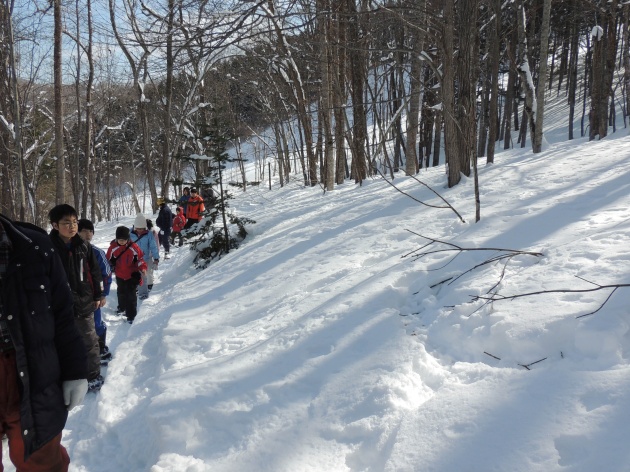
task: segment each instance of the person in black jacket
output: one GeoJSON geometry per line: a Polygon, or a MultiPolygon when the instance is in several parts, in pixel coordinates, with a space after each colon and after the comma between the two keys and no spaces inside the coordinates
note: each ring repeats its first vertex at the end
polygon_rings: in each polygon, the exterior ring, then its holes
{"type": "Polygon", "coordinates": [[[45,230],[26,223],[15,223],[0,214],[0,435],[8,435],[11,460],[19,471],[67,471],[69,462],[67,451],[61,444],[61,435],[67,419],[68,411],[82,402],[87,390],[87,366],[85,348],[73,320],[73,300],[64,269],[45,230]]]}
{"type": "Polygon", "coordinates": [[[90,243],[83,240],[78,234],[78,219],[76,211],[72,206],[65,204],[60,204],[51,209],[49,213],[49,218],[53,228],[50,233],[50,237],[63,264],[73,294],[75,323],[83,339],[88,356],[88,379],[89,391],[99,391],[104,381],[100,371],[100,350],[98,337],[95,330],[94,319],[94,311],[105,304],[102,294],[103,286],[101,273],[97,258],[90,243]]]}
{"type": "Polygon", "coordinates": [[[169,258],[170,246],[170,238],[173,221],[173,215],[171,209],[168,207],[163,199],[159,198],[158,200],[159,208],[159,212],[156,221],[157,226],[160,228],[159,235],[159,242],[164,247],[165,253],[165,258],[169,258]]]}

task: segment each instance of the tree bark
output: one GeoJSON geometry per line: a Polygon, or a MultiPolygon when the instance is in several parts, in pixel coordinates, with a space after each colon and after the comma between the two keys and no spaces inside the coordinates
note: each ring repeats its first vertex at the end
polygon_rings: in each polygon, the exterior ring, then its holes
{"type": "Polygon", "coordinates": [[[56,168],[56,188],[55,203],[60,204],[65,202],[66,179],[65,178],[65,160],[63,136],[63,132],[64,126],[63,121],[62,84],[62,32],[63,28],[61,10],[61,0],[54,0],[54,105],[54,124],[55,146],[56,168]]]}
{"type": "Polygon", "coordinates": [[[487,156],[486,163],[494,163],[495,147],[498,137],[498,129],[499,125],[498,112],[498,98],[499,88],[498,84],[499,76],[500,51],[501,9],[501,0],[492,0],[492,12],[494,16],[494,24],[490,29],[490,38],[489,59],[491,66],[489,69],[491,84],[489,110],[488,109],[489,121],[487,151],[487,156]]]}
{"type": "Polygon", "coordinates": [[[532,138],[532,146],[534,154],[542,152],[543,128],[544,106],[544,99],[547,76],[547,67],[549,42],[551,0],[544,0],[543,12],[541,28],[540,47],[540,64],[537,89],[536,120],[534,131],[532,138]]]}
{"type": "Polygon", "coordinates": [[[441,50],[443,58],[443,71],[441,92],[442,98],[442,111],[444,119],[444,140],[445,158],[447,167],[448,183],[449,188],[458,184],[461,179],[461,162],[458,154],[456,133],[458,132],[455,114],[455,90],[454,85],[455,75],[454,52],[454,23],[455,19],[454,0],[445,0],[443,14],[443,32],[441,46],[441,50]]]}
{"type": "Polygon", "coordinates": [[[352,145],[353,149],[352,156],[352,174],[356,183],[361,183],[368,176],[367,167],[365,146],[367,141],[367,123],[364,102],[365,60],[359,35],[359,28],[360,18],[354,0],[347,0],[349,18],[348,29],[348,43],[350,48],[349,55],[351,91],[353,114],[352,145]]]}

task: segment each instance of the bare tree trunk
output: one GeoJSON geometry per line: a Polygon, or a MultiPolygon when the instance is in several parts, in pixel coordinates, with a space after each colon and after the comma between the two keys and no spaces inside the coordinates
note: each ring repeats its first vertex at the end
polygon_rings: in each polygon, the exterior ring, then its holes
{"type": "Polygon", "coordinates": [[[433,155],[432,167],[436,167],[439,166],[440,152],[441,147],[442,125],[443,120],[441,112],[437,111],[435,113],[435,123],[433,155]]]}
{"type": "Polygon", "coordinates": [[[569,121],[568,125],[569,129],[568,138],[570,140],[574,139],[574,134],[573,125],[575,113],[578,71],[579,49],[579,29],[577,23],[577,0],[573,0],[571,4],[570,31],[570,53],[567,82],[568,89],[569,121]]]}
{"type": "Polygon", "coordinates": [[[359,31],[360,16],[357,11],[356,5],[354,0],[347,0],[349,18],[348,23],[348,44],[351,49],[349,53],[351,91],[353,112],[353,139],[352,143],[353,147],[351,168],[355,182],[360,183],[368,176],[365,147],[367,142],[367,123],[364,102],[365,60],[360,42],[359,31]]]}
{"type": "Polygon", "coordinates": [[[345,50],[347,22],[347,3],[343,2],[335,2],[335,6],[337,13],[337,21],[332,23],[336,26],[337,45],[335,48],[335,58],[333,95],[334,111],[334,118],[335,122],[334,129],[336,149],[336,157],[335,182],[338,184],[343,184],[346,177],[346,158],[345,143],[346,113],[345,109],[346,83],[346,54],[345,50]]]}
{"type": "MultiPolygon", "coordinates": [[[[168,0],[167,26],[166,43],[166,76],[164,96],[163,139],[161,173],[161,196],[165,199],[168,195],[168,181],[170,180],[171,160],[171,145],[172,111],[174,62],[173,41],[173,36],[175,9],[175,4],[174,0],[168,0]]],[[[153,197],[152,202],[152,207],[153,211],[158,210],[157,199],[153,197]]]]}
{"type": "MultiPolygon", "coordinates": [[[[420,165],[418,156],[416,151],[417,147],[418,126],[420,109],[422,84],[421,78],[422,70],[422,64],[420,59],[420,55],[423,50],[423,43],[424,35],[422,32],[423,25],[419,24],[417,29],[412,31],[413,43],[411,58],[410,82],[410,91],[409,110],[407,122],[406,171],[407,175],[413,175],[418,172],[420,165]]],[[[426,13],[426,4],[424,0],[415,9],[410,8],[409,13],[411,18],[423,18],[426,13]]]]}
{"type": "Polygon", "coordinates": [[[460,171],[470,177],[472,167],[475,193],[476,221],[480,221],[480,202],[477,167],[477,128],[476,91],[478,80],[478,62],[479,50],[477,18],[478,14],[478,0],[458,0],[458,10],[459,56],[457,61],[459,92],[458,103],[455,110],[460,130],[457,141],[457,145],[460,161],[460,171]]]}
{"type": "Polygon", "coordinates": [[[454,49],[454,21],[455,17],[454,4],[454,0],[444,0],[443,22],[444,32],[442,36],[441,49],[443,56],[443,74],[441,92],[443,105],[442,110],[444,118],[444,144],[446,161],[448,176],[448,186],[452,187],[458,184],[461,179],[461,162],[459,158],[457,146],[457,125],[455,115],[455,95],[454,82],[455,78],[454,49]]]}
{"type": "MultiPolygon", "coordinates": [[[[529,126],[532,143],[535,133],[535,113],[534,104],[535,90],[530,65],[526,32],[526,14],[523,0],[521,0],[521,3],[517,9],[517,18],[519,41],[517,65],[517,69],[521,80],[521,85],[524,89],[525,93],[525,97],[524,112],[527,118],[526,121],[529,126]]],[[[521,129],[521,147],[525,147],[526,137],[525,130],[521,129]]],[[[524,124],[523,128],[528,128],[524,124]]]]}
{"type": "Polygon", "coordinates": [[[331,46],[331,36],[330,32],[331,24],[331,18],[330,3],[325,0],[317,0],[317,17],[316,34],[320,47],[320,59],[319,59],[321,83],[320,96],[320,108],[321,126],[323,134],[323,141],[324,165],[322,169],[322,177],[326,190],[330,191],[334,190],[334,177],[335,173],[334,154],[334,146],[332,130],[332,108],[331,104],[332,90],[332,82],[331,65],[332,61],[331,46]]]}
{"type": "Polygon", "coordinates": [[[589,140],[593,140],[597,136],[601,139],[607,136],[608,125],[609,100],[612,90],[612,84],[616,51],[616,22],[617,0],[611,0],[601,12],[601,26],[597,26],[594,30],[593,37],[592,81],[591,96],[591,108],[589,112],[589,121],[590,125],[589,140]]]}
{"type": "MultiPolygon", "coordinates": [[[[16,170],[14,177],[17,182],[18,204],[16,213],[21,221],[25,221],[27,205],[24,181],[24,151],[22,137],[22,121],[20,107],[20,97],[18,85],[17,70],[17,64],[15,54],[15,46],[13,30],[13,22],[11,12],[8,6],[5,10],[7,31],[6,36],[8,43],[9,61],[7,78],[10,82],[10,89],[12,94],[11,107],[11,112],[13,116],[14,130],[13,136],[15,144],[16,170]]],[[[5,171],[4,175],[8,177],[9,173],[5,171]]]]}
{"type": "Polygon", "coordinates": [[[547,76],[547,63],[548,59],[550,20],[551,0],[544,0],[543,14],[541,27],[540,48],[540,65],[537,90],[537,94],[536,121],[534,131],[532,138],[532,146],[534,154],[542,152],[543,128],[544,104],[544,99],[547,76]]]}
{"type": "Polygon", "coordinates": [[[92,47],[93,43],[93,33],[91,7],[91,0],[87,0],[87,24],[88,42],[87,47],[83,47],[80,31],[80,16],[82,4],[76,3],[77,30],[76,39],[78,46],[81,50],[85,50],[88,63],[88,74],[85,95],[85,131],[83,136],[83,127],[81,118],[83,114],[81,107],[81,93],[80,80],[81,76],[80,55],[77,59],[77,81],[76,85],[77,115],[76,171],[74,188],[75,198],[75,207],[84,218],[88,218],[88,200],[92,200],[91,209],[92,219],[95,215],[95,171],[93,161],[93,150],[92,141],[93,123],[92,112],[93,108],[92,99],[92,91],[94,79],[94,64],[92,47]],[[85,175],[81,174],[81,149],[83,149],[85,175]],[[81,191],[81,198],[78,197],[81,191]]]}
{"type": "Polygon", "coordinates": [[[456,135],[457,151],[460,162],[460,172],[467,176],[471,175],[471,166],[477,158],[476,148],[477,140],[476,90],[478,78],[478,56],[479,52],[477,19],[478,9],[478,0],[459,0],[458,5],[458,48],[457,73],[458,93],[455,114],[459,131],[456,135]]]}
{"type": "Polygon", "coordinates": [[[506,91],[504,114],[504,128],[503,132],[504,140],[504,149],[509,149],[511,145],[512,119],[513,111],[514,97],[516,77],[517,75],[515,64],[513,58],[513,47],[512,42],[508,39],[506,46],[508,59],[510,61],[510,65],[508,75],[508,81],[506,91]]]}
{"type": "Polygon", "coordinates": [[[494,16],[494,24],[490,31],[490,38],[489,59],[491,66],[489,69],[490,79],[492,82],[490,93],[490,100],[488,113],[489,117],[487,156],[486,163],[494,163],[495,147],[498,137],[498,129],[499,125],[498,110],[498,97],[499,89],[498,85],[500,56],[501,0],[492,0],[492,12],[494,16]]]}
{"type": "MultiPolygon", "coordinates": [[[[81,95],[82,55],[83,50],[82,46],[81,29],[80,5],[78,0],[75,0],[76,30],[77,53],[76,58],[75,98],[76,102],[76,116],[77,120],[74,144],[74,152],[69,153],[69,159],[68,166],[71,171],[70,183],[74,201],[74,208],[79,212],[81,209],[82,183],[85,189],[87,182],[82,182],[81,161],[81,153],[83,149],[81,145],[83,138],[83,128],[82,119],[83,115],[81,95]]],[[[85,212],[81,215],[85,216],[85,212]]]]}
{"type": "Polygon", "coordinates": [[[295,62],[290,48],[287,47],[282,27],[278,22],[275,13],[275,8],[273,0],[268,0],[266,6],[270,20],[272,21],[274,30],[276,34],[276,45],[278,49],[285,57],[287,66],[286,72],[291,82],[290,84],[293,88],[293,92],[296,105],[298,122],[301,124],[301,136],[303,136],[308,164],[308,172],[306,184],[313,186],[317,185],[318,181],[317,176],[317,157],[313,148],[313,133],[307,94],[304,85],[300,72],[295,62]]]}
{"type": "Polygon", "coordinates": [[[87,13],[88,43],[87,57],[88,63],[88,78],[86,92],[86,131],[85,142],[86,170],[87,174],[83,197],[83,214],[86,218],[88,214],[87,207],[88,195],[91,195],[91,218],[96,219],[96,171],[94,159],[93,134],[93,114],[92,91],[94,79],[93,35],[92,10],[92,5],[91,0],[87,0],[87,13]]]}
{"type": "Polygon", "coordinates": [[[60,204],[65,202],[66,181],[65,178],[65,161],[63,137],[64,126],[63,121],[62,85],[62,32],[63,28],[61,10],[61,0],[54,0],[54,116],[56,171],[56,188],[55,203],[60,204]]]}
{"type": "Polygon", "coordinates": [[[480,111],[478,119],[477,146],[477,156],[481,157],[485,156],[488,137],[489,118],[489,112],[490,92],[492,81],[490,74],[491,70],[491,65],[489,53],[489,40],[484,43],[485,47],[485,51],[480,51],[481,58],[479,62],[479,67],[485,70],[481,76],[481,84],[480,97],[481,95],[480,111]]]}

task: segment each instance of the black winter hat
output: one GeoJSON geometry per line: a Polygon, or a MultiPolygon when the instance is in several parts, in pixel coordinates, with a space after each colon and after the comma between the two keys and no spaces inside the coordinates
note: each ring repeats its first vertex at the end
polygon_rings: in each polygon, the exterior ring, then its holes
{"type": "Polygon", "coordinates": [[[116,230],[116,239],[122,239],[129,240],[130,236],[130,229],[124,226],[118,226],[116,230]]]}
{"type": "Polygon", "coordinates": [[[87,229],[93,232],[94,232],[94,226],[92,222],[90,220],[86,219],[79,219],[78,222],[78,230],[80,233],[83,229],[87,229]]]}

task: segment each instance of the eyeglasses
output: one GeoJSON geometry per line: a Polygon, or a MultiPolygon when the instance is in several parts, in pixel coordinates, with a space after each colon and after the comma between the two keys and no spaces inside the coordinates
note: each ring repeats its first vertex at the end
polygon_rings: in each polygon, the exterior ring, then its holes
{"type": "Polygon", "coordinates": [[[71,227],[72,226],[78,226],[78,221],[74,220],[76,221],[60,221],[58,224],[67,228],[71,227]]]}

